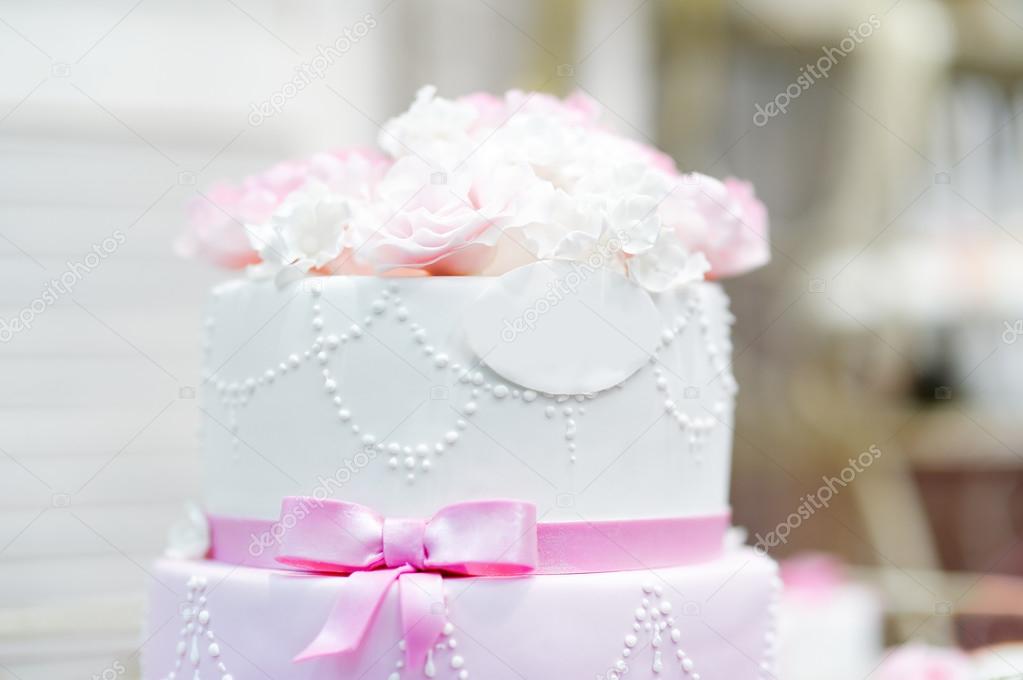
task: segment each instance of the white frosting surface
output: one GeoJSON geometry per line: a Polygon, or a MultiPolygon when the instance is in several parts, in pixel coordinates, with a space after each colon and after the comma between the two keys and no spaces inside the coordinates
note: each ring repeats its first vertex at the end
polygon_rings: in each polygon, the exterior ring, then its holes
{"type": "Polygon", "coordinates": [[[618,386],[646,363],[657,347],[661,330],[659,314],[648,293],[617,272],[604,268],[595,269],[564,261],[540,261],[495,278],[463,318],[469,348],[500,376],[524,387],[555,394],[588,394],[618,386]]]}
{"type": "MultiPolygon", "coordinates": [[[[283,495],[312,495],[365,503],[390,516],[427,516],[440,506],[468,499],[503,497],[533,501],[544,521],[656,517],[719,512],[726,509],[735,385],[730,369],[729,315],[726,296],[718,285],[704,282],[652,296],[659,328],[651,358],[613,388],[590,394],[552,396],[528,389],[481,363],[465,337],[470,311],[498,280],[487,277],[389,278],[341,276],[310,278],[280,289],[269,282],[236,281],[217,288],[208,306],[202,399],[206,510],[214,514],[276,518],[283,495]]],[[[650,342],[647,332],[627,325],[580,323],[574,338],[570,321],[559,321],[558,349],[614,347],[634,334],[633,350],[650,342]]],[[[623,360],[613,355],[593,371],[607,375],[623,360]]],[[[630,318],[611,310],[609,320],[630,318]]]]}

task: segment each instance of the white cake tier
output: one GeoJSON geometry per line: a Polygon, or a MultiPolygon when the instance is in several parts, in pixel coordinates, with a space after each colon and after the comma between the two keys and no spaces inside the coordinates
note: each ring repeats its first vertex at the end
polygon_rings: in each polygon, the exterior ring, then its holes
{"type": "MultiPolygon", "coordinates": [[[[237,281],[217,288],[208,307],[202,406],[205,416],[202,436],[207,510],[213,514],[271,519],[277,516],[283,495],[334,497],[368,505],[389,516],[423,516],[442,505],[463,500],[504,497],[535,502],[543,520],[620,519],[716,513],[726,510],[735,384],[730,369],[730,322],[726,295],[717,284],[704,283],[654,296],[650,313],[662,330],[648,361],[613,387],[593,394],[556,396],[525,389],[497,374],[469,349],[464,327],[478,298],[498,280],[486,277],[376,278],[378,277],[313,277],[280,289],[270,282],[237,281]]],[[[622,322],[631,312],[587,303],[575,343],[580,348],[645,347],[649,340],[622,322]]],[[[624,362],[613,352],[593,370],[614,376],[624,362]]]]}

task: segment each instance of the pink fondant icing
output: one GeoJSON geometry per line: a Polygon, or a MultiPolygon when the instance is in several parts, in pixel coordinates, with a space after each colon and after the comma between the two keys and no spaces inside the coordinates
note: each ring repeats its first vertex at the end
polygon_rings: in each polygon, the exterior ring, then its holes
{"type": "MultiPolygon", "coordinates": [[[[457,679],[463,669],[466,678],[492,680],[568,678],[687,679],[693,677],[755,680],[770,668],[774,632],[770,613],[780,588],[773,562],[744,548],[710,562],[673,568],[593,574],[454,578],[445,580],[446,603],[436,603],[436,613],[445,616],[444,635],[427,657],[436,678],[457,679]],[[668,620],[656,644],[646,623],[668,620]],[[619,660],[629,669],[623,674],[619,660]]],[[[319,631],[344,587],[345,577],[248,568],[223,564],[164,560],[153,567],[147,637],[142,650],[144,679],[165,678],[181,659],[176,677],[252,679],[271,677],[295,680],[381,679],[422,680],[426,668],[397,667],[403,659],[397,589],[389,590],[356,655],[346,658],[330,656],[295,664],[292,659],[319,631]],[[191,634],[200,633],[193,665],[191,634]]]]}

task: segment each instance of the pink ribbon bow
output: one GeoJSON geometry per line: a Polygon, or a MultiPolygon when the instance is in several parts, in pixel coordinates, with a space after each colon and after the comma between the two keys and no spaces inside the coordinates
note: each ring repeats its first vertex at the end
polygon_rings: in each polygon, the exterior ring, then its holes
{"type": "Polygon", "coordinates": [[[391,585],[397,581],[406,661],[410,668],[425,667],[428,652],[441,634],[445,623],[442,573],[478,576],[505,576],[534,572],[538,558],[535,505],[523,502],[506,500],[473,501],[454,504],[441,509],[430,520],[385,518],[366,506],[339,501],[288,497],[282,503],[281,526],[290,526],[283,534],[277,561],[302,570],[348,574],[341,594],[319,634],[294,660],[298,661],[330,655],[348,655],[358,650],[391,585]]]}

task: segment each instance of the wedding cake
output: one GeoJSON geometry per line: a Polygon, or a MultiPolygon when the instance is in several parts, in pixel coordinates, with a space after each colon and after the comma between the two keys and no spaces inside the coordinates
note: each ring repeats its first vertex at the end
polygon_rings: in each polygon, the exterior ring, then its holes
{"type": "Polygon", "coordinates": [[[680,173],[666,155],[607,129],[592,99],[518,92],[447,99],[424,87],[408,111],[382,126],[378,148],[325,152],[198,195],[181,251],[246,273],[214,290],[206,310],[201,403],[202,508],[173,530],[168,556],[153,566],[143,667],[146,679],[347,679],[666,678],[747,680],[771,677],[780,579],[770,558],[726,541],[734,401],[728,299],[716,280],[756,268],[768,260],[766,211],[746,182],[680,173]]]}

